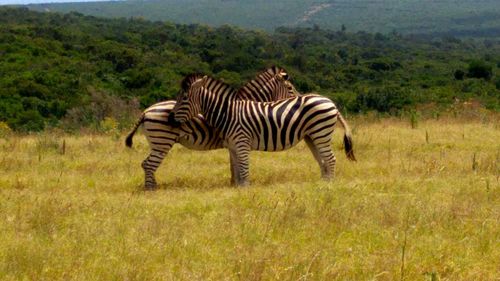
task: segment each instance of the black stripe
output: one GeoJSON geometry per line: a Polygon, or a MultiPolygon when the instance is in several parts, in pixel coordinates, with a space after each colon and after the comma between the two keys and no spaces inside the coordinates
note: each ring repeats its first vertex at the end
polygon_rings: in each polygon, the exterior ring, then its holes
{"type": "MultiPolygon", "coordinates": [[[[335,108],[329,108],[325,109],[316,111],[308,116],[304,121],[303,126],[307,125],[309,121],[315,118],[316,116],[324,114],[329,112],[333,110],[335,110],[335,108]]],[[[315,123],[308,127],[312,127],[323,122],[330,120],[335,118],[335,116],[331,116],[329,115],[319,120],[315,121],[315,123]]]]}
{"type": "Polygon", "coordinates": [[[172,133],[170,130],[158,129],[150,129],[146,128],[147,131],[150,132],[159,132],[170,133],[174,134],[176,133],[172,133]]]}
{"type": "Polygon", "coordinates": [[[159,139],[167,140],[176,141],[176,138],[167,137],[163,136],[150,136],[150,138],[159,139]]]}
{"type": "MultiPolygon", "coordinates": [[[[201,143],[205,142],[205,140],[207,137],[206,131],[204,129],[201,125],[196,122],[192,122],[196,128],[195,130],[194,128],[194,131],[200,133],[201,143]]],[[[209,130],[210,132],[210,129],[209,130]]]]}
{"type": "MultiPolygon", "coordinates": [[[[294,114],[300,107],[302,104],[304,100],[302,99],[296,99],[295,102],[297,103],[295,103],[287,114],[284,121],[283,127],[281,133],[281,142],[283,147],[285,147],[286,141],[286,134],[287,128],[292,124],[290,124],[294,114]]],[[[291,130],[290,132],[290,136],[293,136],[293,132],[291,130]]],[[[289,144],[292,144],[291,140],[289,144]]]]}
{"type": "Polygon", "coordinates": [[[261,128],[262,133],[263,131],[264,139],[264,150],[267,151],[268,151],[268,140],[269,134],[267,125],[266,120],[265,112],[261,111],[262,107],[256,106],[258,116],[260,120],[261,128]]]}
{"type": "Polygon", "coordinates": [[[278,106],[280,106],[277,110],[277,121],[278,127],[280,127],[281,129],[282,123],[281,118],[283,114],[283,113],[288,106],[291,102],[295,101],[294,99],[290,99],[283,102],[278,106]]]}
{"type": "Polygon", "coordinates": [[[315,131],[308,133],[309,135],[313,135],[327,128],[329,128],[335,126],[335,122],[332,126],[332,124],[326,124],[325,126],[321,127],[320,128],[315,130],[315,131]]]}
{"type": "Polygon", "coordinates": [[[259,125],[258,116],[254,114],[252,110],[254,110],[256,104],[252,102],[248,102],[247,104],[246,102],[246,107],[242,109],[250,114],[245,114],[245,118],[241,122],[245,121],[246,125],[249,127],[253,134],[253,139],[257,139],[257,147],[260,147],[260,133],[259,125]]]}
{"type": "Polygon", "coordinates": [[[148,122],[152,123],[161,124],[167,126],[171,127],[170,126],[170,125],[166,120],[162,120],[154,119],[145,118],[144,121],[144,122],[148,122]]]}
{"type": "Polygon", "coordinates": [[[273,150],[276,150],[277,148],[278,129],[276,124],[276,120],[274,120],[273,115],[273,109],[270,105],[268,108],[268,117],[271,129],[271,134],[273,145],[273,150]]]}

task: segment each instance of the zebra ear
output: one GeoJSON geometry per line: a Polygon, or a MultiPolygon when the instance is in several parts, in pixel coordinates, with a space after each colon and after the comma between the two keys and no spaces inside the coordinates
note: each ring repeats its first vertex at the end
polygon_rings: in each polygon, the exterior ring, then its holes
{"type": "Polygon", "coordinates": [[[289,80],[289,76],[287,72],[282,71],[282,72],[279,73],[282,78],[287,81],[289,80]]]}

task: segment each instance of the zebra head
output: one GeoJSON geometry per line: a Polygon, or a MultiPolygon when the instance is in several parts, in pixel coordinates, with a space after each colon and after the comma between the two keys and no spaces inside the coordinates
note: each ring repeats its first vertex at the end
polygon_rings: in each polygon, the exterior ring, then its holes
{"type": "Polygon", "coordinates": [[[292,83],[291,84],[290,78],[287,72],[284,68],[277,68],[278,70],[276,75],[276,79],[280,81],[284,86],[287,90],[285,95],[281,97],[277,97],[280,99],[298,96],[301,96],[300,92],[298,92],[292,83]]]}
{"type": "Polygon", "coordinates": [[[181,84],[181,89],[177,95],[176,104],[173,109],[169,114],[168,121],[173,124],[177,124],[185,122],[196,116],[201,112],[200,103],[197,99],[201,96],[198,92],[205,91],[203,87],[208,79],[208,76],[203,76],[199,74],[191,74],[184,78],[181,84]]]}
{"type": "Polygon", "coordinates": [[[272,66],[259,73],[255,78],[238,90],[238,95],[241,100],[251,100],[261,102],[266,102],[275,101],[292,97],[297,96],[297,92],[289,80],[289,75],[285,69],[277,66],[272,66]]]}
{"type": "Polygon", "coordinates": [[[277,67],[272,67],[271,69],[276,73],[275,75],[275,79],[281,84],[279,85],[277,93],[281,93],[282,94],[277,94],[277,96],[275,96],[276,100],[283,99],[291,97],[301,96],[301,95],[296,89],[290,80],[290,78],[287,71],[283,68],[277,67]],[[279,91],[279,89],[286,89],[286,91],[279,91]]]}

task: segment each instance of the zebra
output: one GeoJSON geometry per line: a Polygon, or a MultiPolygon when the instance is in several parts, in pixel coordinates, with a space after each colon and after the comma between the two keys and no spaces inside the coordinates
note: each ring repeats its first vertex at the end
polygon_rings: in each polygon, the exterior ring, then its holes
{"type": "Polygon", "coordinates": [[[338,119],[344,128],[344,149],[349,160],[356,161],[354,153],[351,131],[347,123],[333,102],[328,98],[315,94],[302,95],[271,102],[260,102],[238,99],[236,90],[219,80],[198,74],[192,74],[185,77],[181,84],[181,90],[178,95],[176,104],[169,117],[180,123],[184,122],[199,114],[203,114],[208,124],[220,131],[221,136],[230,152],[231,164],[231,170],[237,185],[245,186],[249,184],[249,154],[251,150],[270,151],[281,151],[292,147],[304,139],[320,167],[322,178],[327,179],[332,179],[336,160],[331,148],[331,142],[335,124],[338,119]]]}
{"type": "MultiPolygon", "coordinates": [[[[201,115],[196,115],[190,120],[177,127],[175,122],[168,122],[169,114],[176,104],[175,100],[162,101],[151,106],[144,111],[135,125],[126,138],[125,143],[128,148],[132,147],[133,141],[133,137],[140,125],[143,125],[145,134],[150,146],[151,151],[141,165],[145,174],[145,189],[150,190],[156,189],[157,184],[154,174],[175,143],[179,143],[187,148],[195,150],[210,150],[224,148],[224,141],[220,138],[217,130],[213,129],[201,115]]],[[[289,80],[289,76],[284,68],[273,66],[261,72],[252,80],[239,89],[237,95],[239,99],[246,99],[267,102],[298,95],[299,94],[289,80]]],[[[234,183],[233,176],[230,182],[234,183]]]]}

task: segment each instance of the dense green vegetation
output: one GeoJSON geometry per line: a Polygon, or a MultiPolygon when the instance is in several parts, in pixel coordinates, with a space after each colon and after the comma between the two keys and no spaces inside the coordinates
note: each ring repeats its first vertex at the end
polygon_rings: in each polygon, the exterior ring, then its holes
{"type": "Polygon", "coordinates": [[[181,23],[199,23],[213,25],[229,24],[247,28],[258,28],[272,31],[279,26],[312,26],[316,24],[323,28],[338,29],[344,24],[348,30],[386,33],[394,30],[400,33],[424,33],[449,34],[457,36],[500,36],[500,7],[497,0],[443,0],[439,1],[429,0],[380,0],[376,1],[368,0],[256,0],[151,0],[129,0],[122,1],[29,5],[33,9],[66,12],[75,11],[96,16],[115,17],[142,17],[152,20],[165,20],[181,23]]]}
{"type": "Polygon", "coordinates": [[[425,40],[393,33],[388,34],[323,30],[319,28],[280,28],[273,34],[256,31],[247,31],[227,26],[216,28],[197,25],[186,25],[147,21],[140,19],[105,19],[74,13],[64,14],[32,12],[26,9],[0,8],[0,120],[16,130],[35,131],[50,126],[63,126],[71,129],[99,124],[106,117],[112,117],[122,125],[135,118],[133,112],[160,100],[171,98],[178,89],[178,84],[184,75],[195,71],[212,74],[236,86],[241,84],[264,68],[274,64],[286,67],[299,90],[303,92],[316,91],[332,98],[344,110],[351,112],[364,112],[371,110],[393,113],[418,109],[424,103],[437,112],[455,102],[473,99],[488,109],[499,110],[500,81],[496,74],[500,65],[500,45],[497,38],[477,41],[448,37],[441,39],[425,40]]]}

